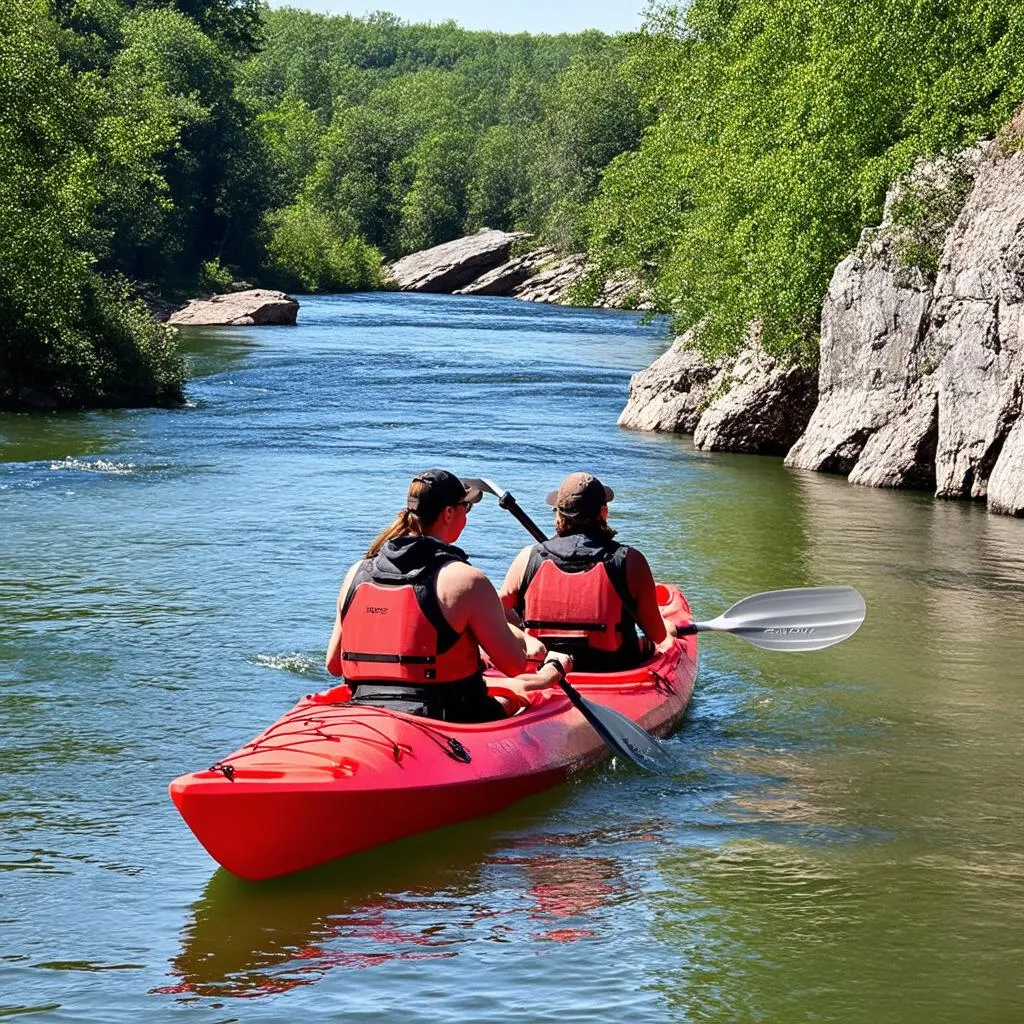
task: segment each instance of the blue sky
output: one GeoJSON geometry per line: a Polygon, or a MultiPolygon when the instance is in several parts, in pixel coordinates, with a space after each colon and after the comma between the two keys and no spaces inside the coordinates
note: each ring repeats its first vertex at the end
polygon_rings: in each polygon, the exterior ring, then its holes
{"type": "Polygon", "coordinates": [[[511,2],[491,4],[481,0],[365,0],[269,0],[272,7],[291,6],[324,13],[363,16],[375,10],[388,10],[407,22],[439,22],[451,19],[468,29],[489,29],[494,31],[543,33],[578,32],[588,28],[595,28],[610,33],[635,30],[640,27],[647,0],[515,0],[511,2]]]}

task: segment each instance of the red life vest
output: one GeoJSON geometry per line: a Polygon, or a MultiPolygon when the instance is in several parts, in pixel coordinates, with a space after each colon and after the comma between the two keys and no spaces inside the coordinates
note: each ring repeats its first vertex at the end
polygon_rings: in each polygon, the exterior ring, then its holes
{"type": "Polygon", "coordinates": [[[565,650],[577,659],[580,653],[613,654],[630,659],[640,651],[625,571],[628,548],[613,542],[600,542],[581,535],[570,535],[536,545],[531,553],[519,592],[519,609],[526,630],[555,650],[565,650]]]}
{"type": "Polygon", "coordinates": [[[477,644],[470,632],[457,633],[444,619],[436,594],[437,572],[450,561],[467,561],[461,550],[428,538],[400,538],[387,544],[375,560],[366,560],[356,571],[342,609],[342,670],[346,681],[353,685],[368,682],[415,685],[458,682],[479,677],[483,669],[477,644]]]}

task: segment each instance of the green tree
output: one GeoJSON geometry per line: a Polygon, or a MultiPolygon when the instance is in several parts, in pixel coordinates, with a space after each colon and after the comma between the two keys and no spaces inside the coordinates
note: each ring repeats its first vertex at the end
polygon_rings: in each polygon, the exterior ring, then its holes
{"type": "Polygon", "coordinates": [[[91,144],[96,100],[92,81],[79,83],[60,59],[59,30],[43,0],[0,0],[0,143],[6,156],[0,168],[0,317],[5,326],[0,341],[0,406],[71,405],[160,401],[181,398],[181,365],[168,330],[150,322],[145,310],[127,300],[126,285],[102,280],[94,271],[92,214],[101,194],[103,164],[91,144]]]}
{"type": "Polygon", "coordinates": [[[351,223],[343,217],[332,217],[314,206],[301,202],[269,215],[268,221],[271,237],[267,247],[273,270],[285,287],[296,287],[306,292],[327,291],[339,292],[375,288],[382,286],[380,253],[353,232],[351,223]]]}
{"type": "Polygon", "coordinates": [[[662,307],[673,311],[677,330],[693,328],[710,353],[735,349],[752,320],[760,321],[769,350],[813,359],[820,306],[833,267],[854,245],[861,229],[879,218],[886,187],[918,157],[967,145],[1004,122],[1024,92],[1024,10],[1009,0],[871,0],[853,5],[835,0],[695,0],[684,15],[669,7],[653,11],[656,34],[637,37],[627,68],[645,108],[657,114],[637,153],[621,156],[608,167],[600,195],[587,212],[594,260],[604,269],[627,267],[651,285],[662,307]]]}

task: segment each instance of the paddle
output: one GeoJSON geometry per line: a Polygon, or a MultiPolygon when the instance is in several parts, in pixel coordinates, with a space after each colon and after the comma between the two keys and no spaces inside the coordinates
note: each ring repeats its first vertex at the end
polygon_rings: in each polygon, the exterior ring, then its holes
{"type": "Polygon", "coordinates": [[[860,627],[866,615],[866,607],[863,597],[851,586],[785,589],[759,593],[740,600],[716,618],[706,622],[696,622],[679,630],[679,635],[689,635],[705,631],[730,633],[759,648],[780,651],[811,651],[826,648],[847,639],[860,627]]]}
{"type": "Polygon", "coordinates": [[[492,494],[498,498],[499,507],[508,510],[539,543],[549,539],[525,511],[521,508],[516,500],[509,491],[502,489],[497,483],[481,478],[463,478],[463,483],[492,494]]]}
{"type": "MultiPolygon", "coordinates": [[[[853,634],[863,622],[866,612],[865,600],[853,587],[795,588],[759,593],[740,600],[716,618],[706,622],[695,622],[678,630],[680,637],[703,632],[730,632],[759,648],[794,652],[819,650],[840,642],[853,634]]],[[[671,759],[663,745],[629,718],[613,709],[586,699],[566,679],[559,679],[558,684],[573,704],[611,748],[649,770],[664,771],[672,767],[671,759]]],[[[546,539],[540,529],[520,507],[510,493],[491,481],[479,478],[464,481],[498,497],[499,506],[508,510],[539,542],[546,539]]]]}

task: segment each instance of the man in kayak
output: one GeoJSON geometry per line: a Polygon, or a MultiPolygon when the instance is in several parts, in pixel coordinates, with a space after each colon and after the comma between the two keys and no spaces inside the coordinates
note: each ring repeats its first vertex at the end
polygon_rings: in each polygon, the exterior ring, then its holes
{"type": "Polygon", "coordinates": [[[565,478],[559,488],[547,495],[547,503],[555,509],[555,538],[523,549],[512,562],[499,594],[510,620],[520,621],[528,633],[542,640],[548,647],[572,654],[577,671],[615,671],[634,667],[645,657],[637,632],[637,625],[653,645],[663,642],[671,626],[662,619],[656,595],[656,585],[647,560],[639,550],[614,542],[615,531],[608,523],[608,504],[614,497],[613,491],[590,473],[575,472],[565,478]]]}
{"type": "MultiPolygon", "coordinates": [[[[504,717],[504,705],[487,694],[479,648],[483,649],[497,669],[511,678],[525,672],[528,657],[538,660],[547,654],[543,644],[509,625],[494,587],[481,571],[469,565],[466,554],[453,544],[465,528],[469,511],[482,494],[446,470],[430,469],[413,478],[408,491],[407,505],[371,545],[364,560],[350,567],[339,591],[335,624],[326,655],[326,668],[334,675],[343,675],[352,688],[354,702],[458,722],[482,722],[504,717]]],[[[555,654],[545,661],[538,673],[513,680],[522,691],[546,687],[571,668],[571,659],[555,654]]]]}

